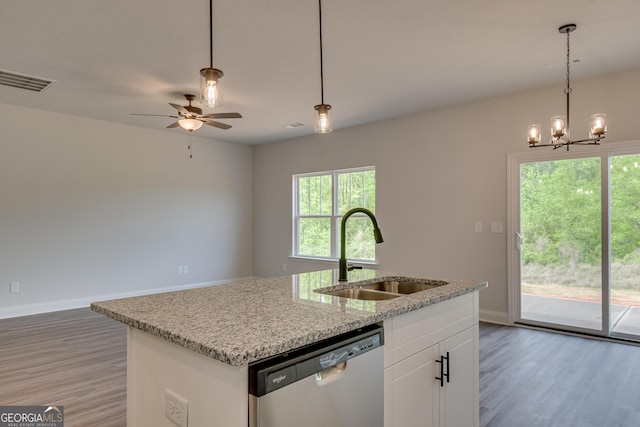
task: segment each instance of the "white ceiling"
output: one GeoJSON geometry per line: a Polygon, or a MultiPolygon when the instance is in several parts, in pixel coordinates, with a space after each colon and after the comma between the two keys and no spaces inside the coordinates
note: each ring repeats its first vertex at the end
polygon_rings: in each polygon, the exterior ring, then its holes
{"type": "MultiPolygon", "coordinates": [[[[325,102],[333,106],[334,130],[388,118],[555,84],[564,85],[565,37],[556,30],[562,24],[577,23],[578,30],[571,34],[573,57],[581,60],[571,67],[573,80],[640,67],[640,0],[323,0],[325,102]]],[[[0,102],[160,129],[173,122],[170,118],[133,116],[129,113],[175,114],[168,102],[184,104],[183,93],[197,93],[199,70],[209,64],[209,5],[207,0],[44,0],[1,1],[0,10],[0,69],[56,80],[54,85],[40,93],[0,86],[0,102]]],[[[254,144],[313,134],[313,106],[320,103],[318,0],[214,0],[214,66],[225,71],[221,83],[226,103],[215,111],[238,111],[245,118],[222,120],[234,126],[226,131],[206,126],[197,131],[200,136],[231,142],[254,144]],[[282,126],[299,121],[305,126],[293,130],[282,126]]],[[[179,128],[166,132],[186,132],[179,128]]]]}

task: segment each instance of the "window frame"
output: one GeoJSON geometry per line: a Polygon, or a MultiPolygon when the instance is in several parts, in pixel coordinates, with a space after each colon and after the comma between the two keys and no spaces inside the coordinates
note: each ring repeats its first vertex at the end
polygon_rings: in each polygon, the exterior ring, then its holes
{"type": "MultiPolygon", "coordinates": [[[[375,166],[363,166],[359,167],[297,174],[292,175],[292,231],[291,258],[295,258],[308,260],[329,261],[337,261],[340,255],[339,240],[339,234],[340,224],[343,214],[338,213],[339,209],[338,190],[337,186],[339,174],[349,174],[361,172],[376,172],[375,166]],[[331,214],[325,214],[299,215],[299,199],[300,195],[299,186],[299,180],[303,178],[321,176],[327,175],[331,175],[331,195],[332,205],[331,214]],[[299,226],[301,218],[326,218],[330,219],[330,256],[317,256],[304,254],[300,254],[300,245],[299,226]]],[[[374,259],[348,259],[351,261],[355,261],[360,264],[366,264],[377,265],[377,252],[374,247],[374,259]]],[[[365,214],[356,213],[352,217],[366,218],[365,214]]],[[[375,189],[377,199],[377,180],[376,178],[375,189]]],[[[366,201],[366,194],[364,196],[366,201]]]]}

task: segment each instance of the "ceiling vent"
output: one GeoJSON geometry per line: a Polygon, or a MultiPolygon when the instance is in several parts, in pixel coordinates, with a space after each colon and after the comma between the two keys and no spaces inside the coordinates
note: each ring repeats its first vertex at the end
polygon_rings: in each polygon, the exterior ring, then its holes
{"type": "Polygon", "coordinates": [[[47,88],[54,83],[54,81],[45,79],[12,72],[4,70],[0,70],[0,85],[8,86],[38,92],[40,92],[47,88]]]}

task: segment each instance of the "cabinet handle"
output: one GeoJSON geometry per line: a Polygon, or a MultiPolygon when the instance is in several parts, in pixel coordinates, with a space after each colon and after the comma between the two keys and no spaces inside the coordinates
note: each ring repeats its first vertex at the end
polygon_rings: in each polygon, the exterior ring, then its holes
{"type": "Polygon", "coordinates": [[[444,388],[444,382],[445,376],[448,384],[450,382],[449,375],[449,351],[448,353],[447,351],[446,356],[442,356],[441,355],[440,360],[436,360],[435,362],[440,364],[440,375],[439,377],[435,377],[435,379],[440,381],[440,386],[444,388]],[[444,361],[446,360],[447,367],[446,368],[446,374],[445,372],[444,361]]]}
{"type": "Polygon", "coordinates": [[[444,355],[443,358],[446,359],[446,374],[443,375],[446,376],[447,382],[448,384],[450,381],[450,367],[449,360],[450,362],[449,352],[447,352],[445,357],[444,355]]]}

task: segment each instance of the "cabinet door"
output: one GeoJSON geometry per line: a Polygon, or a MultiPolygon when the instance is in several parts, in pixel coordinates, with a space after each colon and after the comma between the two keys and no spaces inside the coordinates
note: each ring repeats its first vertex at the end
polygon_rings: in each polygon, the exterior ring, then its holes
{"type": "Polygon", "coordinates": [[[435,427],[439,425],[439,382],[435,380],[435,376],[440,374],[440,366],[435,362],[439,357],[439,345],[434,345],[412,356],[385,369],[385,427],[435,427]]]}
{"type": "Polygon", "coordinates": [[[472,327],[449,338],[442,343],[441,350],[444,354],[449,353],[449,382],[445,382],[444,386],[441,391],[444,395],[440,405],[442,415],[441,426],[452,427],[477,427],[478,402],[477,398],[478,390],[478,373],[477,369],[478,363],[477,350],[477,327],[472,327]]]}

